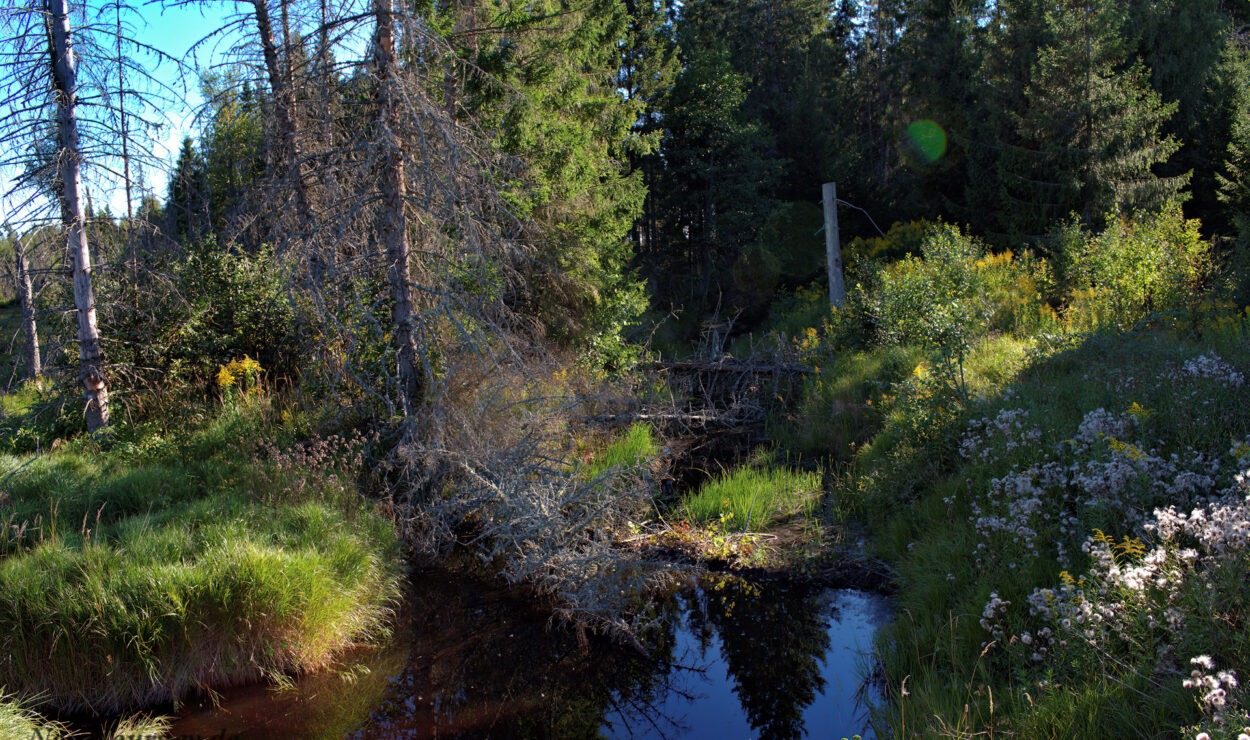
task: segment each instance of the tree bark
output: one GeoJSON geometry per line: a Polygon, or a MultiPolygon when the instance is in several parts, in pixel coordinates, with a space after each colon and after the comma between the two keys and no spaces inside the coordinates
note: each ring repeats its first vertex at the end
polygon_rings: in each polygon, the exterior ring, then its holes
{"type": "Polygon", "coordinates": [[[411,283],[409,227],[406,211],[407,185],[404,143],[400,133],[401,83],[395,51],[395,33],[392,0],[374,0],[376,27],[374,50],[377,79],[377,123],[381,164],[380,185],[382,200],[379,218],[379,239],[386,249],[392,306],[393,339],[397,356],[397,370],[402,408],[406,416],[416,410],[422,402],[424,393],[424,377],[418,362],[411,283]]]}
{"type": "Polygon", "coordinates": [[[21,311],[21,321],[25,339],[24,353],[28,380],[36,381],[42,373],[41,359],[37,331],[36,317],[33,301],[33,289],[25,247],[24,239],[18,237],[15,242],[16,279],[21,311]]]}
{"type": "MultiPolygon", "coordinates": [[[[274,100],[274,109],[277,129],[278,149],[275,158],[279,165],[286,168],[286,178],[295,198],[295,206],[299,227],[306,231],[310,229],[312,222],[312,214],[303,177],[297,122],[293,113],[294,103],[293,91],[288,83],[288,73],[283,68],[279,58],[276,40],[265,0],[253,0],[261,46],[266,70],[274,100]]],[[[289,56],[285,61],[289,68],[290,62],[289,56]]]]}
{"type": "Polygon", "coordinates": [[[46,0],[51,34],[53,76],[57,99],[60,146],[60,169],[62,188],[62,221],[67,235],[69,251],[72,259],[73,289],[77,318],[80,355],[80,380],[83,385],[86,403],[85,418],[88,431],[93,432],[109,424],[109,398],[96,315],[96,305],[92,284],[92,268],[82,200],[81,151],[76,115],[77,67],[66,0],[46,0]]]}

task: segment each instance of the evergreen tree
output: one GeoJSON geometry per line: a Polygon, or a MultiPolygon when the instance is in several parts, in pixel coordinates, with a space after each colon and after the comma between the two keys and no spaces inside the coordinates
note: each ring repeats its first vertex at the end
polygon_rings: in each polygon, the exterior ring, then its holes
{"type": "Polygon", "coordinates": [[[668,103],[668,98],[680,69],[669,0],[626,0],[625,5],[629,20],[626,39],[621,49],[620,70],[616,86],[627,99],[638,104],[638,117],[634,129],[641,146],[630,153],[631,170],[640,172],[646,192],[642,214],[634,228],[633,239],[644,261],[657,257],[660,221],[658,192],[662,186],[662,161],[658,150],[663,128],[662,117],[668,103]]]}
{"type": "Polygon", "coordinates": [[[1070,213],[1078,213],[1085,222],[1098,227],[1106,213],[1158,206],[1177,196],[1188,180],[1188,176],[1158,177],[1151,168],[1165,161],[1180,148],[1175,139],[1161,135],[1161,129],[1177,106],[1165,104],[1149,85],[1146,71],[1139,62],[1130,62],[1124,41],[1125,11],[1113,0],[1086,2],[1065,1],[1046,10],[1047,45],[1039,50],[1025,95],[1025,108],[1012,118],[1018,143],[1005,148],[999,161],[1008,227],[1017,238],[1034,239],[1070,213]]]}
{"type": "Polygon", "coordinates": [[[627,236],[641,210],[644,193],[641,172],[630,172],[629,158],[647,152],[639,125],[647,103],[645,96],[664,86],[662,60],[634,58],[633,95],[621,96],[621,50],[631,42],[631,17],[620,0],[514,2],[491,0],[475,8],[489,27],[502,30],[471,49],[476,64],[492,74],[476,92],[476,112],[499,127],[498,146],[516,157],[520,168],[510,180],[510,200],[521,223],[526,257],[520,265],[523,290],[516,298],[517,308],[537,319],[550,335],[564,343],[599,349],[608,357],[622,349],[619,331],[646,306],[641,283],[626,269],[633,256],[627,236]]]}
{"type": "Polygon", "coordinates": [[[1221,0],[1136,0],[1131,6],[1128,30],[1135,34],[1137,52],[1150,71],[1150,83],[1163,100],[1177,103],[1177,111],[1162,128],[1162,133],[1173,135],[1182,145],[1176,155],[1155,169],[1161,175],[1179,175],[1192,170],[1191,197],[1185,210],[1202,219],[1207,230],[1227,231],[1227,224],[1221,217],[1215,175],[1223,164],[1230,123],[1222,81],[1223,51],[1231,32],[1231,21],[1221,0]]]}
{"type": "Polygon", "coordinates": [[[210,106],[208,122],[201,139],[201,164],[203,171],[200,184],[211,220],[211,227],[220,243],[239,242],[249,247],[258,247],[260,239],[253,224],[258,214],[263,221],[269,218],[257,201],[265,177],[266,163],[265,117],[261,103],[249,82],[237,73],[207,75],[203,82],[203,93],[210,106]]]}
{"type": "Polygon", "coordinates": [[[1250,50],[1234,42],[1226,49],[1223,67],[1223,77],[1230,88],[1228,98],[1231,123],[1227,140],[1226,161],[1222,173],[1217,175],[1220,198],[1227,210],[1227,217],[1238,235],[1242,247],[1250,250],[1250,50]]]}
{"type": "Polygon", "coordinates": [[[164,210],[166,232],[175,239],[186,242],[206,236],[209,229],[209,198],[204,161],[191,138],[185,137],[181,146],[173,175],[169,182],[167,199],[164,210]]]}
{"type": "Polygon", "coordinates": [[[976,214],[964,206],[963,199],[972,176],[967,164],[968,151],[973,139],[973,120],[970,115],[979,92],[979,50],[976,39],[989,10],[981,0],[966,2],[955,0],[914,0],[907,9],[907,19],[899,44],[900,63],[904,69],[905,101],[899,126],[903,134],[901,145],[914,214],[928,216],[935,212],[967,220],[976,214]]]}
{"type": "Polygon", "coordinates": [[[746,89],[742,76],[734,71],[725,47],[683,46],[684,67],[674,89],[665,119],[666,130],[663,148],[666,165],[665,229],[671,256],[662,283],[665,289],[694,300],[706,298],[715,306],[727,284],[722,280],[744,246],[753,243],[757,232],[775,203],[770,197],[780,172],[776,159],[767,155],[774,145],[763,126],[745,112],[746,89]]]}

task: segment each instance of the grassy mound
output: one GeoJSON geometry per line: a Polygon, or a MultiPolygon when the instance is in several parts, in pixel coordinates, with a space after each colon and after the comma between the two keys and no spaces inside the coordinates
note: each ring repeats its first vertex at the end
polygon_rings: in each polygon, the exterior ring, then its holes
{"type": "Polygon", "coordinates": [[[261,423],[245,415],[228,414],[199,432],[164,444],[117,444],[111,451],[89,450],[88,440],[21,466],[16,458],[0,459],[8,491],[0,510],[6,529],[0,548],[0,640],[7,658],[0,666],[0,686],[58,710],[114,713],[178,698],[194,689],[258,680],[266,676],[321,668],[340,648],[381,631],[397,590],[396,541],[388,521],[359,507],[353,487],[331,456],[297,447],[287,452],[249,450],[247,440],[261,439],[261,423]]]}

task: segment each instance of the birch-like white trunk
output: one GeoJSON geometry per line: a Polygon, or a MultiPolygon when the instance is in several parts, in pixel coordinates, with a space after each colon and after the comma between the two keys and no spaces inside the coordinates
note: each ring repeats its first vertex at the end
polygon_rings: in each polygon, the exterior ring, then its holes
{"type": "Polygon", "coordinates": [[[60,146],[59,158],[62,183],[62,219],[72,260],[73,290],[77,319],[80,356],[80,379],[83,385],[86,404],[85,417],[88,430],[93,432],[109,424],[109,399],[96,315],[96,304],[92,286],[92,268],[82,200],[81,151],[76,115],[77,65],[73,47],[67,0],[46,0],[52,46],[52,66],[57,99],[60,146]]]}
{"type": "Polygon", "coordinates": [[[25,347],[24,351],[27,380],[37,381],[42,372],[40,350],[38,341],[36,317],[33,301],[33,287],[29,272],[29,264],[27,259],[24,240],[19,237],[15,244],[16,279],[21,312],[21,322],[25,338],[25,347]]]}
{"type": "Polygon", "coordinates": [[[409,227],[406,211],[407,184],[403,141],[400,135],[400,121],[401,83],[395,49],[395,33],[392,0],[374,0],[376,27],[374,50],[378,89],[378,115],[377,122],[382,165],[380,184],[382,202],[379,220],[379,239],[386,249],[392,305],[393,336],[397,357],[397,370],[402,405],[405,415],[415,411],[423,399],[423,373],[418,365],[411,282],[409,227]]]}

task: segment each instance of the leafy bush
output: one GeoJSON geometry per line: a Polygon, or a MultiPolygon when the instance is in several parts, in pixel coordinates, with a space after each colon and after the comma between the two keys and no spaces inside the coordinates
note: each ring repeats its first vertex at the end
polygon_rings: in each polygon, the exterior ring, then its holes
{"type": "Polygon", "coordinates": [[[298,374],[300,368],[295,311],[285,287],[285,277],[276,256],[264,249],[251,254],[231,245],[222,247],[210,238],[194,243],[181,252],[151,256],[149,269],[141,273],[138,297],[132,297],[133,286],[113,275],[100,290],[114,295],[102,324],[109,327],[107,352],[110,363],[133,375],[140,385],[197,386],[209,391],[219,368],[234,359],[251,356],[276,377],[290,377],[298,374]]]}
{"type": "Polygon", "coordinates": [[[1059,233],[1062,277],[1069,324],[1076,329],[1093,330],[1103,326],[1127,328],[1153,315],[1192,311],[1200,301],[1212,273],[1211,246],[1201,237],[1198,220],[1185,220],[1179,205],[1174,204],[1158,213],[1146,215],[1134,221],[1123,217],[1112,219],[1106,231],[1096,235],[1085,234],[1075,223],[1063,227],[1059,233]]]}
{"type": "Polygon", "coordinates": [[[852,240],[844,251],[844,262],[850,267],[875,262],[886,262],[920,254],[923,245],[935,230],[947,228],[940,224],[924,220],[903,222],[895,222],[885,235],[867,238],[858,237],[852,240]]]}
{"type": "Polygon", "coordinates": [[[921,246],[922,259],[910,256],[884,269],[879,275],[879,288],[871,307],[880,338],[888,344],[916,344],[934,353],[939,376],[951,387],[966,395],[966,384],[962,367],[974,339],[988,331],[993,310],[988,294],[989,283],[977,264],[985,252],[981,245],[960,233],[956,227],[944,225],[931,231],[921,246]]]}

